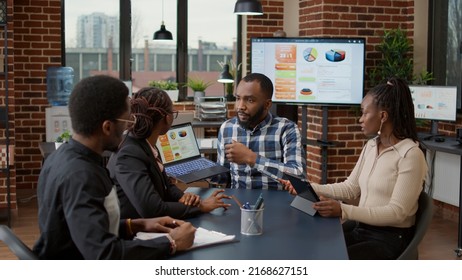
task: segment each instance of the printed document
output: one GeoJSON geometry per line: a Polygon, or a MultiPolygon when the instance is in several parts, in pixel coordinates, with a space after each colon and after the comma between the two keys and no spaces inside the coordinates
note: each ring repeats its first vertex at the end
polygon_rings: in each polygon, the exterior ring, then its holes
{"type": "MultiPolygon", "coordinates": [[[[227,235],[219,232],[208,230],[200,227],[196,229],[195,235],[194,242],[191,249],[219,243],[226,243],[235,241],[235,235],[227,235]]],[[[165,235],[168,233],[163,233],[141,232],[137,232],[135,239],[145,240],[157,238],[165,235]]]]}

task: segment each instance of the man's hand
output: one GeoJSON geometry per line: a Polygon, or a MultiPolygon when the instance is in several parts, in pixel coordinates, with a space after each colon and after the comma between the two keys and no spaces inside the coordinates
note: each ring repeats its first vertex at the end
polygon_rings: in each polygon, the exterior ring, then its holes
{"type": "Polygon", "coordinates": [[[322,196],[320,196],[320,201],[315,203],[314,202],[313,208],[318,211],[319,214],[324,217],[341,217],[342,215],[342,211],[340,203],[336,200],[322,196]]]}
{"type": "Polygon", "coordinates": [[[179,200],[179,202],[184,204],[184,205],[197,207],[198,206],[199,206],[201,202],[201,198],[198,195],[190,193],[184,193],[184,194],[179,200]]]}
{"type": "Polygon", "coordinates": [[[184,221],[172,218],[168,216],[163,217],[143,219],[135,219],[131,221],[133,233],[142,232],[155,232],[168,233],[174,228],[180,226],[185,223],[184,221]]]}
{"type": "Polygon", "coordinates": [[[183,251],[190,248],[193,244],[195,235],[196,228],[192,226],[192,224],[188,222],[183,222],[181,225],[173,229],[169,232],[169,235],[175,240],[176,248],[177,251],[183,251]]]}
{"type": "Polygon", "coordinates": [[[191,247],[193,243],[196,229],[191,223],[176,219],[174,219],[168,216],[163,217],[144,219],[138,219],[132,220],[132,226],[134,233],[141,231],[146,232],[155,232],[168,233],[172,238],[175,242],[177,251],[185,250],[191,247]]]}
{"type": "Polygon", "coordinates": [[[243,144],[235,141],[233,140],[234,141],[230,144],[226,144],[225,147],[225,152],[226,158],[229,162],[233,162],[239,164],[246,164],[250,166],[252,166],[255,164],[257,156],[256,153],[255,153],[243,144]]]}
{"type": "Polygon", "coordinates": [[[211,196],[201,201],[201,203],[199,207],[202,212],[207,213],[217,208],[223,207],[226,211],[226,209],[232,205],[228,204],[223,201],[223,199],[227,199],[231,198],[231,197],[223,193],[225,191],[222,189],[218,189],[220,190],[215,190],[211,196]]]}

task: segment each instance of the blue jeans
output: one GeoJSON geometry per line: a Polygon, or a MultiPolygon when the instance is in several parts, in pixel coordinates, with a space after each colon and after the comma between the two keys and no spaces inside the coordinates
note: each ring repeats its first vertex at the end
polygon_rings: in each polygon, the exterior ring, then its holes
{"type": "Polygon", "coordinates": [[[387,227],[373,226],[361,223],[357,223],[355,227],[351,227],[351,221],[345,222],[344,233],[348,253],[350,260],[376,260],[397,259],[410,242],[414,234],[414,227],[408,228],[387,227]],[[349,222],[350,227],[346,226],[349,222]]]}

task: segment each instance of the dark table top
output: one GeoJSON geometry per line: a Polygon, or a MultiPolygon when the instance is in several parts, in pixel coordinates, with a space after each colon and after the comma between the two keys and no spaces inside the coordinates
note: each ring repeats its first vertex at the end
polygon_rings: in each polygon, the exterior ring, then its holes
{"type": "Polygon", "coordinates": [[[452,154],[462,155],[462,146],[457,140],[455,137],[441,136],[437,136],[439,137],[431,137],[430,139],[426,140],[421,140],[425,138],[424,137],[419,141],[421,141],[421,145],[423,148],[432,150],[437,151],[444,152],[452,154]]]}
{"type": "MultiPolygon", "coordinates": [[[[199,248],[186,252],[177,253],[173,259],[191,259],[195,260],[206,259],[214,260],[227,259],[254,259],[261,260],[266,259],[295,260],[312,259],[348,259],[346,247],[340,220],[336,218],[325,218],[318,216],[310,216],[290,206],[293,196],[284,191],[263,190],[226,189],[225,194],[234,195],[243,203],[247,202],[254,203],[261,192],[264,198],[263,234],[256,236],[248,236],[240,233],[240,209],[234,201],[229,202],[233,205],[228,210],[216,209],[210,213],[204,214],[188,220],[195,226],[224,233],[230,235],[235,235],[238,242],[214,245],[204,248],[199,248]]],[[[185,191],[197,193],[203,198],[207,197],[215,190],[204,188],[189,188],[185,191]]]]}

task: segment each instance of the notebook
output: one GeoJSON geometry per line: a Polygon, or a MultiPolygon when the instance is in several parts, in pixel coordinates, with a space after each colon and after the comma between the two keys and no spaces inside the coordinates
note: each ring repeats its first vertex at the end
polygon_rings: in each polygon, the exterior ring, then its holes
{"type": "MultiPolygon", "coordinates": [[[[190,249],[198,248],[216,244],[226,243],[233,242],[237,242],[240,240],[235,239],[235,235],[227,235],[220,232],[213,231],[198,227],[195,233],[194,243],[190,249]]],[[[156,238],[167,235],[167,233],[142,232],[141,232],[137,232],[135,239],[143,240],[147,240],[156,238]]]]}
{"type": "Polygon", "coordinates": [[[289,180],[294,188],[296,190],[297,194],[291,204],[291,206],[312,216],[314,216],[317,211],[313,208],[313,204],[319,200],[319,198],[309,182],[300,179],[291,175],[285,174],[285,178],[289,180]]]}
{"type": "Polygon", "coordinates": [[[172,177],[186,184],[214,176],[223,173],[229,172],[229,169],[201,156],[199,147],[191,123],[185,123],[172,126],[166,134],[159,136],[156,145],[158,149],[167,174],[172,177]]]}

